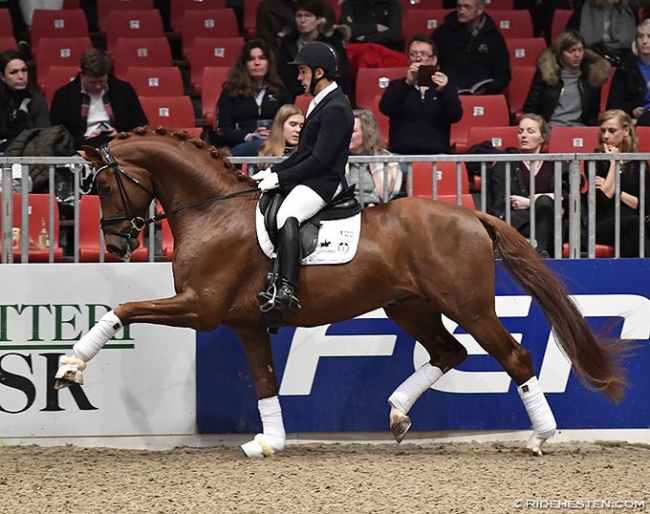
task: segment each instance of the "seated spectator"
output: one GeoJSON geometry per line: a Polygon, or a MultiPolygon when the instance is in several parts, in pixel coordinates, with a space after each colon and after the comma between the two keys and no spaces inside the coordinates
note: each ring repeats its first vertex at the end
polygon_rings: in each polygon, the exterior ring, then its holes
{"type": "MultiPolygon", "coordinates": [[[[347,162],[346,171],[346,178],[349,185],[356,185],[355,193],[358,201],[365,206],[371,206],[387,202],[400,194],[402,182],[402,170],[397,162],[359,163],[347,162]]],[[[392,155],[386,148],[386,144],[382,136],[375,118],[371,111],[362,109],[354,111],[354,127],[350,143],[349,150],[351,156],[362,155],[388,156],[392,155]]]]}
{"type": "Polygon", "coordinates": [[[629,115],[638,126],[650,126],[650,91],[647,86],[650,81],[650,19],[646,19],[638,25],[634,42],[632,44],[632,53],[624,58],[617,68],[612,81],[607,105],[607,109],[622,109],[629,115]]]}
{"type": "Polygon", "coordinates": [[[417,33],[410,40],[408,46],[409,67],[406,72],[406,78],[392,81],[386,89],[380,101],[379,108],[382,113],[389,117],[389,151],[400,154],[432,154],[453,153],[450,144],[450,135],[451,125],[461,119],[463,111],[455,85],[444,72],[437,68],[438,62],[436,48],[430,37],[417,33]],[[432,66],[433,75],[423,76],[417,72],[421,66],[432,66]]]}
{"type": "MultiPolygon", "coordinates": [[[[262,0],[257,9],[256,24],[257,37],[267,43],[273,51],[277,53],[279,51],[281,39],[288,34],[296,29],[296,20],[295,16],[296,6],[296,0],[262,0]]],[[[328,4],[324,2],[323,9],[323,22],[322,29],[324,33],[330,35],[333,33],[335,22],[335,14],[333,8],[328,4]]]]}
{"type": "MultiPolygon", "coordinates": [[[[265,141],[260,148],[258,156],[272,156],[277,157],[290,155],[296,148],[298,144],[301,129],[304,123],[305,117],[301,108],[294,104],[284,104],[278,111],[273,121],[268,138],[265,141]]],[[[259,169],[265,169],[271,166],[271,163],[258,165],[259,169]]],[[[249,169],[249,174],[252,174],[255,170],[249,169]]]]}
{"type": "Polygon", "coordinates": [[[583,0],[582,5],[578,6],[569,20],[566,28],[578,31],[583,36],[586,48],[593,50],[610,61],[616,67],[626,55],[630,53],[638,18],[636,9],[631,6],[629,0],[583,0]]]}
{"type": "Polygon", "coordinates": [[[456,11],[448,14],[443,24],[433,32],[433,40],[437,47],[440,65],[461,92],[472,94],[500,94],[507,88],[511,79],[509,52],[504,38],[491,17],[484,12],[485,0],[458,0],[456,11]]]}
{"type": "MultiPolygon", "coordinates": [[[[535,245],[538,252],[544,258],[552,257],[554,253],[554,242],[555,224],[554,203],[555,193],[554,189],[555,163],[551,161],[525,159],[521,161],[510,163],[510,194],[506,198],[506,162],[498,162],[492,172],[488,174],[488,213],[506,219],[506,201],[511,207],[510,224],[526,237],[530,237],[531,198],[530,174],[532,170],[534,177],[535,245]]],[[[518,126],[518,146],[522,154],[540,154],[547,138],[547,124],[541,116],[534,114],[523,114],[518,126]]],[[[563,204],[568,198],[569,189],[568,178],[568,166],[563,162],[562,198],[563,204]]]]}
{"type": "Polygon", "coordinates": [[[26,129],[48,127],[50,126],[48,107],[46,99],[30,85],[28,68],[26,62],[22,59],[17,51],[11,49],[0,53],[0,153],[4,151],[20,133],[26,129]]]}
{"type": "Polygon", "coordinates": [[[559,33],[551,47],[545,50],[538,59],[537,69],[523,107],[523,112],[540,114],[551,127],[556,125],[571,126],[595,126],[600,109],[600,101],[602,86],[609,77],[610,65],[608,61],[594,52],[585,49],[584,39],[578,32],[571,30],[559,33]]]}
{"type": "Polygon", "coordinates": [[[80,64],[81,71],[74,80],[55,91],[50,110],[50,120],[53,125],[64,125],[73,136],[75,149],[81,149],[82,145],[100,146],[112,140],[119,132],[128,131],[148,123],[147,119],[134,88],[128,83],[117,78],[112,74],[110,58],[103,49],[93,48],[83,53],[80,64]]]}
{"type": "Polygon", "coordinates": [[[283,37],[280,44],[279,63],[280,76],[289,92],[294,97],[306,93],[297,78],[296,66],[288,63],[292,62],[299,51],[306,43],[317,41],[327,43],[336,51],[338,60],[338,76],[336,80],[344,93],[349,99],[354,98],[350,86],[349,65],[344,43],[344,37],[340,31],[335,30],[329,35],[322,31],[325,25],[324,10],[325,3],[321,0],[298,0],[295,4],[296,8],[295,15],[296,29],[283,37]]]}
{"type": "Polygon", "coordinates": [[[259,39],[253,39],[244,44],[237,59],[230,68],[223,90],[217,102],[216,139],[213,143],[217,146],[229,146],[233,156],[250,156],[257,155],[259,149],[268,136],[272,121],[283,104],[292,103],[292,97],[287,92],[276,70],[273,54],[266,43],[259,39]]]}
{"type": "MultiPolygon", "coordinates": [[[[596,176],[595,180],[596,196],[596,243],[614,246],[616,218],[615,178],[619,169],[618,177],[620,181],[620,256],[625,257],[639,257],[639,225],[642,221],[639,210],[641,161],[623,161],[616,158],[616,154],[638,152],[638,139],[631,117],[624,111],[616,109],[603,112],[599,118],[599,145],[595,151],[613,156],[611,161],[596,161],[596,176]]],[[[650,175],[647,163],[644,163],[646,176],[645,185],[645,213],[646,217],[650,208],[650,175]]],[[[650,256],[650,234],[646,229],[644,245],[645,256],[650,256]]]]}
{"type": "Polygon", "coordinates": [[[377,43],[397,51],[403,51],[402,34],[402,8],[398,0],[344,0],[341,6],[341,24],[345,25],[350,28],[350,36],[349,41],[355,43],[377,43]]]}

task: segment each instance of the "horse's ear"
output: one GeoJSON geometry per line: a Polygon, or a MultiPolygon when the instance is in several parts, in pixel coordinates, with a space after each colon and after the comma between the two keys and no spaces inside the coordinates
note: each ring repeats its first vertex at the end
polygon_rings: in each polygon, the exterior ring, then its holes
{"type": "Polygon", "coordinates": [[[103,158],[100,152],[94,147],[87,145],[83,145],[82,150],[78,151],[79,155],[87,161],[92,162],[102,162],[103,158]]]}

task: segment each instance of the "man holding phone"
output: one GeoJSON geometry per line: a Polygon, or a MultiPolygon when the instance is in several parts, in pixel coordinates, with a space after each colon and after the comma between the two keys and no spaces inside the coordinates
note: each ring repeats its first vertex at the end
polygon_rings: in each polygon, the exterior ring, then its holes
{"type": "Polygon", "coordinates": [[[462,118],[462,108],[455,84],[451,84],[448,76],[439,69],[436,48],[431,38],[423,34],[417,34],[412,37],[407,46],[408,50],[409,64],[405,78],[392,81],[386,89],[379,105],[380,111],[389,118],[389,150],[394,153],[403,154],[430,154],[453,153],[450,144],[450,126],[462,118]]]}

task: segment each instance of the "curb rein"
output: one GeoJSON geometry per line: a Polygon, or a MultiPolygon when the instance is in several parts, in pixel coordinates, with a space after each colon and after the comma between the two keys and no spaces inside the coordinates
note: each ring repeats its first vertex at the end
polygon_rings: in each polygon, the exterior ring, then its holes
{"type": "Polygon", "coordinates": [[[100,226],[105,233],[128,239],[135,238],[149,224],[166,219],[169,215],[174,214],[209,203],[227,199],[259,191],[258,187],[232,193],[205,198],[196,202],[172,210],[164,213],[147,218],[131,215],[133,205],[128,196],[122,177],[124,177],[144,191],[150,196],[152,202],[156,197],[155,192],[147,188],[135,177],[127,172],[120,166],[108,147],[105,145],[98,149],[107,162],[93,173],[92,179],[93,183],[101,172],[108,169],[113,169],[124,208],[125,214],[119,216],[105,217],[100,217],[100,226]],[[118,232],[108,228],[123,221],[130,221],[131,227],[128,232],[118,232]]]}

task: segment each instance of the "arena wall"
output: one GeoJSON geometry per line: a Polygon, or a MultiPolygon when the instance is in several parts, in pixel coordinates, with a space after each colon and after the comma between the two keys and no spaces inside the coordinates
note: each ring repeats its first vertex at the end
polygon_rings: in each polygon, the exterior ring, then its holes
{"type": "MultiPolygon", "coordinates": [[[[1,265],[0,319],[0,418],[3,444],[64,444],[149,447],[157,440],[161,446],[221,444],[246,437],[260,430],[254,387],[241,350],[232,333],[223,327],[209,333],[149,325],[134,325],[123,331],[93,360],[86,373],[84,387],[55,391],[52,378],[59,358],[109,308],[128,301],[173,295],[171,267],[168,263],[119,264],[1,265]]],[[[530,350],[542,386],[564,434],[593,432],[601,439],[620,431],[626,440],[648,441],[650,422],[650,380],[647,372],[650,362],[650,267],[647,260],[611,260],[549,261],[548,265],[563,276],[580,308],[596,330],[610,328],[610,335],[640,340],[639,349],[626,365],[631,386],[624,400],[616,405],[582,386],[556,345],[539,307],[510,282],[498,264],[497,303],[499,317],[516,338],[530,350]]],[[[395,387],[426,359],[421,347],[377,310],[352,320],[315,328],[283,328],[272,340],[286,427],[294,440],[351,439],[357,436],[378,433],[387,438],[387,398],[395,387]]],[[[423,396],[411,412],[414,423],[410,437],[480,438],[521,438],[530,425],[512,382],[491,357],[485,355],[472,338],[447,319],[447,326],[469,350],[470,358],[423,396]]]]}

